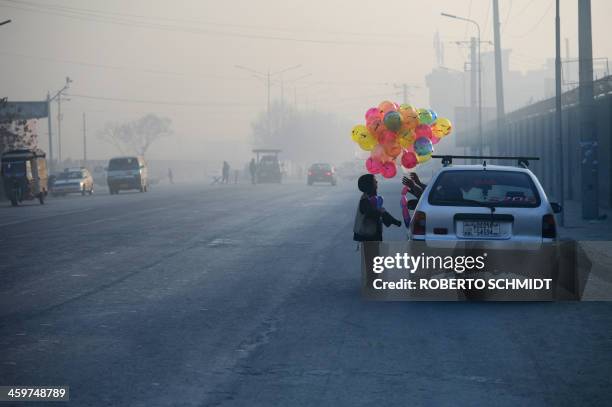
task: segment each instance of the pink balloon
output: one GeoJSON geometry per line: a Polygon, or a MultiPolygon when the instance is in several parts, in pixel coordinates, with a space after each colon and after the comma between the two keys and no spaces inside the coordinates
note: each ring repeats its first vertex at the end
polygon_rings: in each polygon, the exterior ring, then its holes
{"type": "Polygon", "coordinates": [[[380,143],[383,144],[389,144],[394,143],[397,139],[397,134],[391,131],[387,130],[386,129],[383,133],[382,131],[382,136],[380,139],[380,143]]]}
{"type": "Polygon", "coordinates": [[[377,174],[381,172],[383,167],[383,165],[380,161],[371,157],[367,159],[365,164],[366,166],[367,171],[372,174],[377,174]]]}
{"type": "Polygon", "coordinates": [[[367,110],[365,115],[366,123],[371,121],[375,118],[377,118],[382,119],[380,115],[380,112],[378,108],[377,107],[373,107],[367,110]]]}
{"type": "Polygon", "coordinates": [[[436,136],[432,134],[431,138],[430,136],[431,143],[435,145],[436,144],[440,141],[440,140],[441,139],[436,136]]]}
{"type": "Polygon", "coordinates": [[[376,160],[382,163],[388,162],[388,161],[392,160],[392,158],[388,156],[384,150],[384,147],[379,144],[375,146],[371,153],[371,157],[375,160],[376,160]]]}
{"type": "Polygon", "coordinates": [[[384,178],[393,178],[397,173],[397,168],[395,162],[391,161],[384,163],[382,167],[381,173],[384,178]]]}
{"type": "Polygon", "coordinates": [[[415,153],[405,150],[404,151],[401,158],[401,162],[402,166],[408,169],[414,168],[418,163],[418,161],[417,157],[415,153]]]}
{"type": "Polygon", "coordinates": [[[430,126],[425,124],[421,124],[416,127],[415,132],[415,138],[426,137],[430,139],[432,135],[432,131],[430,126]]]}

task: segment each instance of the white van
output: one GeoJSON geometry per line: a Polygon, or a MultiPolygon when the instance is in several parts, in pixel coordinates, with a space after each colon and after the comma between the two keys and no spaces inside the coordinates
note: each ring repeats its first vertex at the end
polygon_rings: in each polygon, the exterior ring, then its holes
{"type": "Polygon", "coordinates": [[[145,193],[148,189],[148,171],[146,163],[142,156],[127,156],[125,157],[119,157],[111,158],[107,168],[107,181],[110,194],[118,194],[120,190],[138,190],[145,193]]]}

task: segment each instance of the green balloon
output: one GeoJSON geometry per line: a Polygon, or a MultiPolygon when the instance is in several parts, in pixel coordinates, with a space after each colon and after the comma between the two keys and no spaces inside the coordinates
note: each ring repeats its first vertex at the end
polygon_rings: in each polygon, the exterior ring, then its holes
{"type": "Polygon", "coordinates": [[[396,132],[400,129],[402,124],[401,120],[401,116],[398,112],[394,111],[390,111],[385,114],[384,119],[384,124],[387,129],[391,131],[396,132]]]}
{"type": "Polygon", "coordinates": [[[433,123],[434,119],[431,111],[427,109],[424,108],[418,109],[419,123],[429,125],[433,123]]]}

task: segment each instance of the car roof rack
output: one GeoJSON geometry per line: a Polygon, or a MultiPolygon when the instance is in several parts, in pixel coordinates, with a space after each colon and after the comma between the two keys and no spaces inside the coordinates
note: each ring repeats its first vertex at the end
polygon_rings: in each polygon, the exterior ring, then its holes
{"type": "Polygon", "coordinates": [[[483,160],[483,165],[486,166],[486,160],[516,160],[519,166],[525,168],[529,168],[529,161],[536,161],[540,159],[539,157],[519,156],[477,156],[455,155],[432,155],[432,158],[440,158],[444,167],[451,165],[454,159],[470,159],[483,160]]]}

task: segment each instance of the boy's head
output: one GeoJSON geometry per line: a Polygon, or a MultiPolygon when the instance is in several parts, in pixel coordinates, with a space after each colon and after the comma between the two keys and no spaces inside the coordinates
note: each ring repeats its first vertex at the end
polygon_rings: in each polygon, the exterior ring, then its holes
{"type": "Polygon", "coordinates": [[[366,194],[371,196],[376,195],[377,191],[377,182],[376,177],[372,174],[366,174],[359,177],[358,182],[358,189],[362,192],[366,194]]]}

